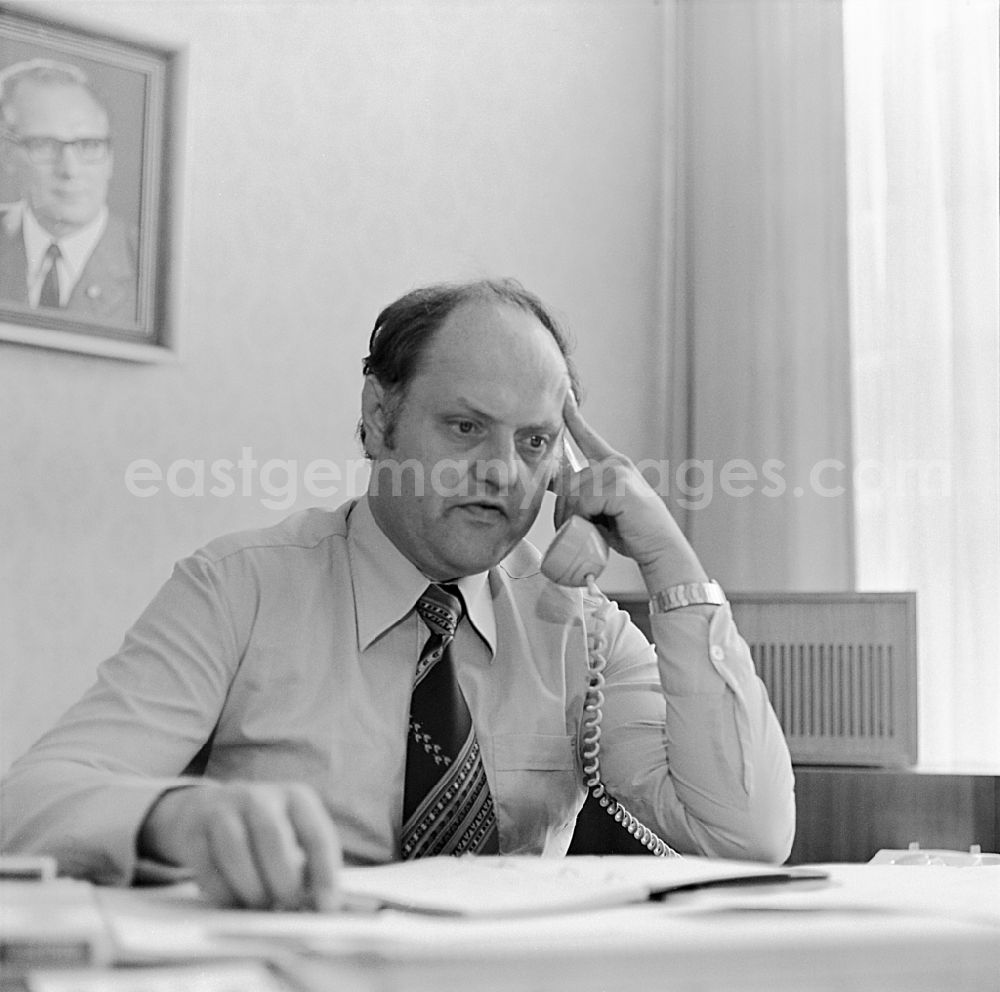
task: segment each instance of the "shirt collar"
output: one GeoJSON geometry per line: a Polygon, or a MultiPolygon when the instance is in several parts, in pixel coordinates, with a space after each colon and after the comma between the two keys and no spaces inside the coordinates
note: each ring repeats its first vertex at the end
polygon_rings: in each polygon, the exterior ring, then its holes
{"type": "MultiPolygon", "coordinates": [[[[384,632],[408,616],[430,580],[406,558],[384,533],[375,520],[366,497],[361,497],[351,510],[348,522],[348,549],[354,586],[355,608],[359,649],[363,651],[384,632]]],[[[470,622],[495,656],[496,646],[496,622],[487,571],[456,580],[462,594],[470,622]]]]}
{"type": "Polygon", "coordinates": [[[496,630],[496,619],[487,571],[461,578],[456,582],[462,594],[470,622],[490,649],[491,657],[495,656],[497,639],[496,630]]]}
{"type": "Polygon", "coordinates": [[[28,271],[32,273],[37,273],[50,243],[55,240],[59,246],[61,256],[71,277],[74,284],[105,230],[108,215],[107,206],[103,207],[96,217],[82,228],[60,238],[55,238],[42,227],[30,208],[25,203],[22,213],[22,227],[28,271]]]}

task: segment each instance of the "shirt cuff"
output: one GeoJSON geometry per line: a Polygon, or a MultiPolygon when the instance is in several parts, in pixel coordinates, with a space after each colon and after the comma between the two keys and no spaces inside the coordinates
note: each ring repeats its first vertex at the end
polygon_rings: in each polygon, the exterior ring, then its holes
{"type": "Polygon", "coordinates": [[[671,695],[723,694],[729,680],[723,676],[719,666],[725,659],[729,627],[734,627],[729,606],[693,605],[681,609],[650,615],[650,622],[661,671],[661,680],[665,692],[671,695]]]}

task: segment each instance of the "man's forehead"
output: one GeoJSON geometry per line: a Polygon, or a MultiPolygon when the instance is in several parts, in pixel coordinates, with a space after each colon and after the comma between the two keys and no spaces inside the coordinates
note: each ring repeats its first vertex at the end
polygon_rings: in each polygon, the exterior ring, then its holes
{"type": "Polygon", "coordinates": [[[532,315],[513,305],[463,304],[464,314],[453,310],[454,321],[446,320],[433,337],[408,390],[432,399],[437,409],[478,416],[523,427],[554,428],[562,422],[562,407],[569,384],[569,376],[564,357],[548,330],[532,315]]]}
{"type": "Polygon", "coordinates": [[[566,369],[566,361],[553,335],[530,310],[505,301],[484,299],[465,302],[454,309],[443,322],[432,340],[431,350],[447,354],[461,350],[489,362],[495,354],[516,354],[535,363],[547,363],[559,369],[566,369]]]}

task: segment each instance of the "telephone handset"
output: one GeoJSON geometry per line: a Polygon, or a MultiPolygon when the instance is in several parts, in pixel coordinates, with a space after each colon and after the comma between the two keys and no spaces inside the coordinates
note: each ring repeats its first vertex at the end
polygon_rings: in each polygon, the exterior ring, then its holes
{"type": "MultiPolygon", "coordinates": [[[[588,576],[596,578],[605,569],[609,554],[607,543],[593,523],[578,516],[570,516],[558,529],[542,561],[541,570],[551,581],[564,586],[580,587],[588,585],[588,576]]],[[[586,464],[581,455],[577,454],[568,437],[564,433],[563,446],[564,462],[575,472],[581,472],[586,464]]],[[[554,488],[555,476],[549,488],[554,488]]]]}
{"type": "MultiPolygon", "coordinates": [[[[605,678],[603,673],[607,663],[603,650],[603,629],[611,603],[599,592],[595,579],[606,567],[609,553],[607,543],[594,524],[578,516],[570,516],[558,529],[542,561],[541,570],[546,577],[560,585],[578,587],[586,586],[599,605],[595,617],[596,630],[589,640],[589,682],[585,698],[581,752],[586,785],[601,807],[655,856],[681,857],[655,833],[636,818],[607,792],[601,778],[599,761],[602,712],[605,678]]],[[[583,464],[567,441],[564,445],[566,460],[575,471],[581,471],[583,464]]]]}
{"type": "Polygon", "coordinates": [[[594,524],[578,516],[570,516],[556,533],[542,561],[541,570],[549,579],[560,585],[578,587],[587,586],[589,577],[596,578],[604,569],[608,560],[608,546],[594,524]]]}

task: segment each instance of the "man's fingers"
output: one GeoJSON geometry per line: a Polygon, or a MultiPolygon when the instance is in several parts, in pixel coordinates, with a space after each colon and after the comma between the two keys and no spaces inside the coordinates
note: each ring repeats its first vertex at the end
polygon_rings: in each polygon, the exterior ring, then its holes
{"type": "Polygon", "coordinates": [[[306,856],[299,843],[295,831],[283,805],[267,797],[250,796],[246,815],[250,839],[258,873],[266,888],[269,902],[273,908],[296,909],[304,903],[306,894],[304,885],[306,856]]]}
{"type": "Polygon", "coordinates": [[[581,415],[574,395],[571,389],[567,394],[563,409],[563,415],[568,431],[586,458],[593,462],[599,461],[619,454],[607,442],[588,425],[581,415]]]}
{"type": "Polygon", "coordinates": [[[208,850],[208,872],[218,874],[218,878],[209,877],[210,887],[228,891],[232,905],[262,908],[269,906],[270,900],[258,872],[245,825],[234,810],[219,810],[205,825],[208,850]]]}
{"type": "Polygon", "coordinates": [[[305,870],[306,898],[317,910],[331,908],[336,904],[338,877],[342,864],[342,852],[336,830],[326,809],[315,793],[310,790],[293,789],[289,797],[288,814],[305,854],[305,870]]]}
{"type": "Polygon", "coordinates": [[[189,866],[207,898],[218,905],[281,909],[329,908],[337,904],[337,878],[343,861],[336,828],[318,794],[305,784],[251,783],[239,782],[179,790],[160,798],[148,834],[169,824],[184,838],[181,853],[174,861],[189,866]]]}
{"type": "Polygon", "coordinates": [[[238,897],[229,886],[221,872],[214,863],[207,828],[204,832],[189,838],[189,865],[203,895],[213,905],[227,907],[239,905],[238,897]]]}

